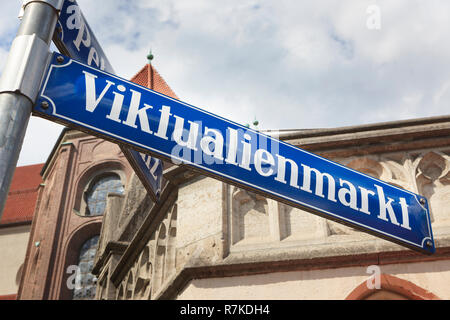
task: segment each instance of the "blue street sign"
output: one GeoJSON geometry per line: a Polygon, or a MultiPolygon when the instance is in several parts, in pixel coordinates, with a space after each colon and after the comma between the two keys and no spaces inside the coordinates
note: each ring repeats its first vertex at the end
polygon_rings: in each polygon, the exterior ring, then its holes
{"type": "Polygon", "coordinates": [[[35,115],[68,125],[116,142],[124,143],[140,151],[186,165],[202,173],[238,186],[258,192],[263,195],[321,216],[359,229],[416,250],[431,254],[435,249],[427,200],[421,196],[361,173],[195,107],[76,61],[55,54],[44,80],[38,101],[33,110],[35,115]]]}
{"type": "MultiPolygon", "coordinates": [[[[115,73],[103,50],[83,15],[80,8],[75,0],[65,0],[61,10],[57,25],[57,30],[53,40],[58,49],[64,54],[72,58],[88,65],[114,74],[115,73]]],[[[120,144],[121,149],[138,176],[151,197],[155,201],[159,201],[159,195],[161,191],[162,182],[163,162],[156,158],[152,157],[148,158],[148,155],[139,153],[120,144]],[[144,162],[143,158],[147,159],[144,162]]]]}
{"type": "Polygon", "coordinates": [[[153,194],[155,195],[157,201],[159,201],[161,192],[162,181],[163,173],[163,168],[162,161],[156,158],[144,153],[140,153],[136,151],[131,148],[125,147],[127,148],[121,148],[124,154],[130,162],[133,168],[145,168],[145,170],[134,170],[139,177],[141,181],[145,181],[149,184],[153,194]],[[138,175],[144,175],[142,178],[138,175]]]}
{"type": "Polygon", "coordinates": [[[57,31],[53,40],[58,49],[64,54],[69,56],[74,59],[99,69],[114,73],[113,69],[106,56],[103,50],[87,22],[80,8],[75,0],[65,0],[63,4],[57,24],[57,31]]]}

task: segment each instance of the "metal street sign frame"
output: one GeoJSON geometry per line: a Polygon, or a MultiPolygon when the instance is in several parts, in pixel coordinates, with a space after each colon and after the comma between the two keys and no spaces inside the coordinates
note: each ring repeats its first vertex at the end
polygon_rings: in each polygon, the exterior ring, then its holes
{"type": "Polygon", "coordinates": [[[42,86],[38,101],[32,110],[34,115],[55,121],[112,141],[126,144],[134,149],[178,163],[182,163],[203,174],[258,193],[273,199],[355,228],[415,250],[428,254],[435,253],[429,207],[425,198],[311,153],[183,102],[55,53],[42,86]]]}
{"type": "MultiPolygon", "coordinates": [[[[57,24],[56,31],[53,37],[53,41],[60,52],[67,56],[86,64],[108,72],[114,74],[115,72],[107,57],[84,16],[76,0],[64,0],[57,24]]],[[[119,143],[120,148],[154,202],[159,202],[162,184],[163,162],[155,157],[147,158],[148,156],[135,151],[119,143]],[[143,161],[144,158],[149,161],[143,161]]]]}

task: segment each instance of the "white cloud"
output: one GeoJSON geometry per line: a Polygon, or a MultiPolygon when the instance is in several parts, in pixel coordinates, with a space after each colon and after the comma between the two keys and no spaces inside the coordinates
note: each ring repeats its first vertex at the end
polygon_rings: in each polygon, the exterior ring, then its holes
{"type": "Polygon", "coordinates": [[[18,15],[19,14],[22,2],[21,0],[4,0],[1,5],[0,16],[0,41],[2,44],[7,41],[11,40],[15,33],[19,24],[18,15]]]}

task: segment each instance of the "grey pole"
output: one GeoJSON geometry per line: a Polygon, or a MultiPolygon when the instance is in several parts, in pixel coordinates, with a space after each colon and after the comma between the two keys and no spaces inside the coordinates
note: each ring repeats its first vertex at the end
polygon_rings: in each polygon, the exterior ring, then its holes
{"type": "Polygon", "coordinates": [[[36,99],[44,72],[49,61],[50,51],[49,53],[50,44],[56,25],[58,14],[64,0],[48,0],[36,1],[24,1],[22,21],[15,39],[12,44],[9,54],[0,82],[0,219],[1,219],[8,194],[13,174],[15,170],[33,105],[36,99]]]}

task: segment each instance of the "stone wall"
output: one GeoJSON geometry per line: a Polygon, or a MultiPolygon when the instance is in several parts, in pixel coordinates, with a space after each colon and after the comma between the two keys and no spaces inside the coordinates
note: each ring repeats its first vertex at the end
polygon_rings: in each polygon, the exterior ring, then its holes
{"type": "MultiPolygon", "coordinates": [[[[213,179],[201,176],[183,167],[171,167],[165,171],[166,183],[161,202],[141,209],[124,207],[123,203],[143,192],[137,181],[117,208],[107,213],[119,216],[139,216],[139,223],[128,224],[126,236],[119,232],[121,238],[101,240],[110,243],[126,241],[121,250],[105,249],[99,252],[95,270],[100,275],[97,299],[122,299],[227,298],[231,299],[276,298],[288,299],[297,297],[319,299],[332,298],[343,299],[368,276],[361,271],[370,265],[381,265],[384,271],[397,274],[401,281],[417,281],[417,285],[439,293],[444,300],[450,298],[450,293],[439,286],[439,279],[450,282],[450,215],[449,211],[450,123],[446,117],[328,130],[300,131],[282,139],[379,179],[427,197],[432,211],[432,227],[438,250],[433,256],[426,256],[384,240],[265,197],[213,179]],[[323,283],[324,279],[331,279],[329,283],[339,292],[331,294],[323,283]],[[423,264],[437,267],[439,272],[428,271],[423,264]],[[421,270],[409,267],[422,263],[421,270]],[[250,288],[256,289],[258,294],[252,296],[250,288]],[[115,262],[111,268],[112,257],[115,262]]],[[[141,202],[134,201],[135,208],[141,202]]]]}

